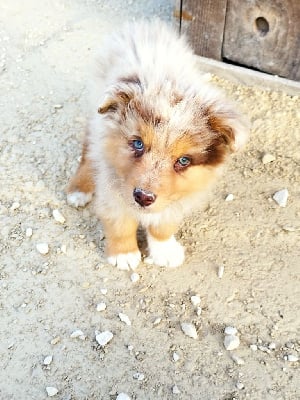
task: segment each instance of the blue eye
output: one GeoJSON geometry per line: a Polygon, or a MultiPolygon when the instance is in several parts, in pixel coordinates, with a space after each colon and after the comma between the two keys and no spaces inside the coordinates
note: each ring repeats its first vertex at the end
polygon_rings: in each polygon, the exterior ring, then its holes
{"type": "Polygon", "coordinates": [[[139,151],[144,149],[144,145],[142,141],[138,139],[134,140],[133,140],[132,144],[134,148],[135,149],[139,151]]]}
{"type": "Polygon", "coordinates": [[[182,171],[183,170],[188,167],[191,163],[191,159],[190,158],[186,156],[181,156],[183,157],[178,158],[175,163],[174,166],[175,171],[178,172],[182,171]]]}
{"type": "Polygon", "coordinates": [[[129,141],[129,145],[132,149],[134,152],[134,156],[137,157],[141,157],[144,153],[145,149],[144,148],[144,144],[142,140],[140,139],[136,139],[129,141]]]}

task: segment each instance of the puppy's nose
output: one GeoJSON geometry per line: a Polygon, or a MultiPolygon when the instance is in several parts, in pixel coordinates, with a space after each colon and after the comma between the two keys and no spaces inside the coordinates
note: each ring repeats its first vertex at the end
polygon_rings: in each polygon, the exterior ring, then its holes
{"type": "Polygon", "coordinates": [[[135,188],[133,192],[133,196],[135,200],[140,206],[145,207],[149,206],[150,205],[155,202],[156,196],[156,195],[151,192],[149,192],[139,188],[135,188]]]}

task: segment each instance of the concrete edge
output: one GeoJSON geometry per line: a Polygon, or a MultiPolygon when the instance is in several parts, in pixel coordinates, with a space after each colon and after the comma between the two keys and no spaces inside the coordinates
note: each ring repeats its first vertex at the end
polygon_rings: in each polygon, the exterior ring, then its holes
{"type": "Polygon", "coordinates": [[[262,90],[267,90],[280,91],[292,96],[295,95],[300,95],[300,82],[289,80],[278,76],[272,75],[229,64],[199,56],[197,56],[199,67],[203,72],[213,74],[237,84],[241,84],[247,86],[255,86],[262,90]]]}

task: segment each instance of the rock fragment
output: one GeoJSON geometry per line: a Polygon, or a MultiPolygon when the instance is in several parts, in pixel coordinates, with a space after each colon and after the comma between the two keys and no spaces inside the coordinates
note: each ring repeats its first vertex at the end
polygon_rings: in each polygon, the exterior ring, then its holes
{"type": "Polygon", "coordinates": [[[178,387],[176,386],[178,385],[174,385],[172,388],[172,393],[175,394],[180,394],[180,391],[178,387]]]}
{"type": "Polygon", "coordinates": [[[138,372],[134,374],[133,377],[135,379],[139,381],[141,381],[145,379],[145,377],[143,373],[140,373],[138,372]]]}
{"type": "Polygon", "coordinates": [[[96,309],[98,312],[102,312],[102,311],[106,310],[107,307],[105,303],[103,302],[99,303],[98,303],[96,307],[96,309]]]}
{"type": "Polygon", "coordinates": [[[32,228],[27,228],[25,232],[26,237],[30,238],[32,236],[33,232],[32,228]]]}
{"type": "Polygon", "coordinates": [[[112,340],[113,336],[114,336],[112,332],[108,331],[100,332],[96,331],[95,333],[97,342],[100,346],[104,347],[112,340]]]}
{"type": "Polygon", "coordinates": [[[65,222],[65,218],[60,212],[58,209],[54,209],[52,213],[53,216],[55,220],[56,221],[62,224],[66,223],[65,222]]]}
{"type": "Polygon", "coordinates": [[[173,352],[173,356],[172,357],[174,362],[175,362],[179,361],[180,357],[176,352],[173,352]]]}
{"type": "Polygon", "coordinates": [[[233,201],[234,197],[234,195],[230,193],[231,194],[229,194],[225,197],[225,201],[230,202],[228,201],[233,201]]]}
{"type": "Polygon", "coordinates": [[[241,358],[238,356],[234,354],[232,354],[231,357],[234,362],[238,365],[244,365],[245,363],[245,361],[241,358]]]}
{"type": "Polygon", "coordinates": [[[226,350],[232,351],[230,350],[234,350],[238,348],[240,343],[239,337],[234,335],[226,335],[224,339],[224,348],[225,346],[226,350]]]}
{"type": "Polygon", "coordinates": [[[288,190],[286,189],[282,189],[282,190],[275,192],[273,196],[274,201],[281,207],[286,207],[289,194],[288,190]]]}
{"type": "Polygon", "coordinates": [[[49,366],[52,362],[53,361],[53,357],[54,356],[50,355],[48,356],[47,356],[44,358],[43,365],[49,366]]]}
{"type": "Polygon", "coordinates": [[[71,335],[69,336],[72,338],[78,338],[82,340],[85,340],[86,337],[82,331],[78,329],[78,330],[73,331],[71,335]]]}
{"type": "Polygon", "coordinates": [[[193,296],[191,296],[190,301],[191,299],[191,303],[195,306],[199,305],[201,302],[201,300],[199,296],[195,295],[193,296]]]}
{"type": "Polygon", "coordinates": [[[220,265],[218,268],[218,273],[217,271],[218,278],[222,279],[221,278],[223,277],[224,271],[224,267],[225,269],[224,265],[220,265]]]}
{"type": "Polygon", "coordinates": [[[275,156],[269,153],[265,153],[262,158],[262,162],[263,164],[267,164],[271,162],[275,161],[276,157],[275,159],[275,156]]]}
{"type": "Polygon", "coordinates": [[[295,362],[299,361],[299,357],[291,354],[287,355],[287,361],[291,362],[295,362]]]}
{"type": "Polygon", "coordinates": [[[140,278],[139,274],[137,273],[132,273],[130,277],[131,281],[134,283],[136,283],[140,278]]]}
{"type": "Polygon", "coordinates": [[[49,245],[46,243],[38,243],[36,246],[37,251],[41,254],[44,255],[46,255],[49,251],[49,245]]]}
{"type": "Polygon", "coordinates": [[[227,326],[224,331],[225,335],[235,335],[237,334],[237,330],[236,328],[231,326],[227,326]]]}
{"type": "Polygon", "coordinates": [[[46,386],[46,390],[48,397],[52,397],[56,395],[58,393],[58,389],[54,387],[49,387],[51,386],[47,387],[46,386]]]}
{"type": "Polygon", "coordinates": [[[194,339],[196,339],[198,336],[195,326],[191,323],[182,323],[181,326],[181,328],[184,334],[194,339]]]}
{"type": "Polygon", "coordinates": [[[118,315],[121,321],[125,323],[126,325],[131,326],[131,322],[129,318],[126,314],[122,313],[119,313],[118,315]]]}
{"type": "Polygon", "coordinates": [[[125,393],[119,393],[116,399],[117,400],[131,400],[131,398],[125,393]]]}

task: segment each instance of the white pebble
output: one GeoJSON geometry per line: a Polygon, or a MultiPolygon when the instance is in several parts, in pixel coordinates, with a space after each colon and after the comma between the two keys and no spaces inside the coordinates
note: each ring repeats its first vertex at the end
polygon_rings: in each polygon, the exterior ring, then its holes
{"type": "Polygon", "coordinates": [[[59,109],[63,108],[63,105],[61,104],[56,104],[52,107],[55,109],[59,109]]]}
{"type": "Polygon", "coordinates": [[[173,352],[173,361],[175,362],[179,361],[180,357],[176,352],[173,352]]]}
{"type": "Polygon", "coordinates": [[[122,313],[119,313],[118,315],[121,321],[125,323],[126,325],[131,326],[131,322],[129,318],[126,314],[122,313]]]}
{"type": "Polygon", "coordinates": [[[234,354],[232,354],[231,357],[234,362],[238,365],[244,365],[245,363],[245,361],[241,358],[238,356],[234,354]]]}
{"type": "Polygon", "coordinates": [[[101,290],[100,288],[100,292],[104,295],[106,295],[108,291],[107,290],[106,288],[102,288],[101,290]]]}
{"type": "Polygon", "coordinates": [[[20,206],[20,203],[18,202],[13,202],[13,203],[10,209],[13,211],[17,210],[20,206]]]}
{"type": "Polygon", "coordinates": [[[61,245],[60,249],[62,253],[66,254],[67,250],[67,246],[64,244],[62,245],[61,245]]]}
{"type": "Polygon", "coordinates": [[[176,386],[178,385],[174,385],[172,388],[172,393],[175,394],[180,394],[180,391],[178,387],[176,386]]]}
{"type": "Polygon", "coordinates": [[[96,310],[100,312],[105,310],[107,307],[105,303],[103,302],[99,303],[98,303],[96,307],[96,310]]]}
{"type": "Polygon", "coordinates": [[[26,237],[30,238],[32,236],[33,232],[32,228],[27,228],[25,232],[26,237]]]}
{"type": "Polygon", "coordinates": [[[162,320],[161,317],[157,317],[153,322],[153,324],[154,326],[159,324],[161,321],[162,320]]]}
{"type": "Polygon", "coordinates": [[[192,338],[196,339],[198,337],[196,329],[194,325],[190,323],[182,323],[181,326],[181,328],[185,335],[186,335],[192,338]]]}
{"type": "Polygon", "coordinates": [[[234,197],[234,195],[230,193],[230,194],[227,195],[225,199],[225,201],[229,202],[227,201],[233,201],[234,197]]]}
{"type": "Polygon", "coordinates": [[[119,393],[116,399],[117,400],[131,400],[131,398],[125,393],[119,393]]]}
{"type": "Polygon", "coordinates": [[[291,354],[287,356],[287,361],[292,362],[297,362],[299,359],[299,357],[291,354]]]}
{"type": "Polygon", "coordinates": [[[277,204],[281,207],[286,207],[289,194],[288,190],[287,189],[283,189],[279,191],[274,193],[273,198],[277,204]]]}
{"type": "Polygon", "coordinates": [[[269,349],[271,350],[275,350],[276,348],[276,344],[273,342],[271,342],[268,346],[269,349]]]}
{"type": "Polygon", "coordinates": [[[143,379],[145,378],[144,374],[138,372],[134,374],[133,377],[135,379],[139,381],[145,380],[143,379]]]}
{"type": "Polygon", "coordinates": [[[49,252],[49,247],[47,243],[38,243],[36,246],[36,248],[40,254],[45,255],[49,252]]]}
{"type": "Polygon", "coordinates": [[[82,340],[86,340],[84,339],[86,338],[84,334],[81,330],[75,330],[75,332],[74,330],[70,336],[72,338],[78,338],[82,340]]]}
{"type": "Polygon", "coordinates": [[[137,282],[140,278],[139,274],[137,273],[132,273],[130,278],[133,283],[137,282]]]}
{"type": "Polygon", "coordinates": [[[54,387],[46,387],[46,391],[48,396],[51,397],[55,396],[58,392],[58,389],[54,387]]]}
{"type": "Polygon", "coordinates": [[[266,153],[262,158],[262,163],[265,164],[272,162],[276,159],[275,156],[269,153],[266,153]]]}
{"type": "Polygon", "coordinates": [[[218,278],[222,279],[221,278],[223,277],[224,271],[224,267],[225,269],[224,265],[220,265],[218,268],[218,274],[217,272],[218,278]]]}
{"type": "Polygon", "coordinates": [[[99,342],[97,343],[103,347],[107,345],[112,339],[114,335],[109,331],[105,331],[100,333],[96,331],[95,333],[96,337],[96,341],[99,342]]]}
{"type": "Polygon", "coordinates": [[[195,306],[199,305],[201,302],[201,300],[199,296],[195,295],[193,296],[191,296],[190,301],[191,299],[191,303],[195,306]]]}
{"type": "Polygon", "coordinates": [[[51,364],[53,360],[53,356],[49,355],[51,356],[46,356],[44,359],[43,364],[48,366],[49,365],[51,364]]]}
{"type": "Polygon", "coordinates": [[[252,351],[257,351],[258,349],[257,345],[256,344],[252,344],[249,346],[252,351]]]}
{"type": "Polygon", "coordinates": [[[238,382],[236,383],[236,387],[239,391],[240,390],[244,389],[244,384],[240,382],[238,382]]]}
{"type": "Polygon", "coordinates": [[[52,213],[53,216],[55,220],[56,221],[62,224],[66,223],[65,222],[65,217],[61,214],[59,210],[55,209],[54,209],[52,213]]]}
{"type": "Polygon", "coordinates": [[[197,307],[196,310],[196,315],[199,316],[202,314],[202,308],[201,307],[197,307]]]}
{"type": "Polygon", "coordinates": [[[225,331],[224,331],[226,335],[235,335],[237,334],[237,330],[236,328],[231,326],[227,326],[225,329],[225,331]]]}
{"type": "Polygon", "coordinates": [[[230,351],[238,348],[240,343],[239,337],[238,337],[234,335],[226,335],[224,339],[224,347],[228,350],[230,351]]]}

